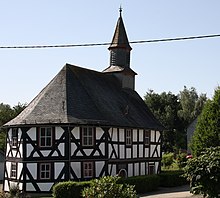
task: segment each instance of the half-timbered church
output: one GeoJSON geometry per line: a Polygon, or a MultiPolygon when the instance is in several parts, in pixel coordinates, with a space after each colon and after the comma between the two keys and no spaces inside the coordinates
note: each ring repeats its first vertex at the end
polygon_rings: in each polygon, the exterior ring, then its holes
{"type": "Polygon", "coordinates": [[[5,124],[7,130],[5,171],[3,189],[8,192],[12,185],[18,185],[20,189],[26,192],[46,192],[51,191],[53,184],[62,181],[73,180],[80,181],[110,175],[120,174],[126,177],[151,174],[156,174],[160,172],[161,154],[161,132],[164,128],[155,118],[142,99],[135,90],[135,79],[136,73],[130,68],[130,53],[132,49],[129,43],[120,10],[120,13],[112,41],[109,47],[110,55],[110,66],[100,72],[69,64],[66,64],[61,70],[49,83],[30,103],[17,117],[5,124]]]}

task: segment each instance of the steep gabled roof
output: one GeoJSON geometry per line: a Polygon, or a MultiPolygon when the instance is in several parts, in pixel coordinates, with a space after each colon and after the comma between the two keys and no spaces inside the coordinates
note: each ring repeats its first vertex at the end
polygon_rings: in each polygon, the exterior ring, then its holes
{"type": "Polygon", "coordinates": [[[138,94],[133,90],[121,88],[120,84],[116,77],[99,72],[67,64],[66,64],[58,74],[54,78],[30,103],[17,117],[5,124],[5,126],[31,124],[56,124],[60,123],[67,124],[81,124],[96,125],[115,126],[141,128],[156,129],[162,130],[163,128],[161,124],[157,121],[149,110],[144,102],[138,94]]]}
{"type": "Polygon", "coordinates": [[[131,50],[132,49],[129,43],[125,28],[121,14],[120,13],[120,17],[118,19],[114,34],[111,44],[109,48],[109,49],[114,48],[125,48],[129,50],[131,50]]]}

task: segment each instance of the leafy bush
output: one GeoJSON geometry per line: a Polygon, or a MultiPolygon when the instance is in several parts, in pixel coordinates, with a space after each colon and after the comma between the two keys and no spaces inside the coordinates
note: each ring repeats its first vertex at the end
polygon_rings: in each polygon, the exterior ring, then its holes
{"type": "Polygon", "coordinates": [[[181,169],[185,167],[187,162],[187,157],[186,159],[187,154],[185,153],[181,153],[181,152],[177,155],[176,160],[176,162],[180,170],[181,169]]]}
{"type": "Polygon", "coordinates": [[[159,176],[160,176],[160,186],[165,187],[171,187],[180,186],[186,184],[187,184],[187,180],[183,177],[184,171],[183,171],[177,170],[179,171],[162,171],[159,176]]]}
{"type": "Polygon", "coordinates": [[[136,198],[137,196],[133,186],[127,184],[123,184],[117,183],[120,178],[115,176],[116,177],[110,176],[106,176],[99,179],[95,179],[91,181],[91,186],[87,188],[84,189],[82,193],[83,197],[90,198],[90,197],[97,198],[119,198],[117,197],[124,198],[136,198]]]}
{"type": "Polygon", "coordinates": [[[191,192],[195,194],[203,194],[204,196],[208,196],[207,195],[211,198],[215,198],[220,197],[220,147],[218,146],[219,147],[208,148],[199,156],[195,158],[190,159],[187,164],[184,170],[185,172],[185,176],[190,182],[191,192]]]}
{"type": "Polygon", "coordinates": [[[84,182],[80,182],[69,181],[65,182],[62,182],[58,183],[53,186],[53,197],[56,198],[72,198],[74,194],[74,198],[78,198],[82,197],[81,194],[83,189],[86,187],[90,186],[91,182],[90,181],[84,182]]]}
{"type": "Polygon", "coordinates": [[[158,175],[146,175],[142,176],[138,176],[130,177],[125,179],[121,179],[119,182],[125,183],[130,185],[134,185],[136,187],[134,188],[137,192],[138,193],[144,193],[149,192],[155,190],[159,187],[160,181],[160,179],[158,175]]]}
{"type": "Polygon", "coordinates": [[[173,164],[174,160],[174,154],[172,153],[167,153],[163,154],[162,158],[162,162],[161,160],[163,166],[166,168],[168,168],[173,164]]]}

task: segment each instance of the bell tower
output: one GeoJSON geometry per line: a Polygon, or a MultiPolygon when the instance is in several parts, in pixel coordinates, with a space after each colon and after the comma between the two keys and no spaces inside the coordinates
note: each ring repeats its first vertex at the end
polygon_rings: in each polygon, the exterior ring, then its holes
{"type": "Polygon", "coordinates": [[[136,73],[130,68],[130,53],[132,49],[129,43],[125,28],[122,17],[122,9],[120,6],[119,13],[119,17],[116,26],[112,41],[108,49],[110,52],[110,66],[103,71],[105,73],[109,73],[114,75],[120,80],[122,88],[129,88],[134,90],[135,84],[135,77],[136,73]]]}
{"type": "Polygon", "coordinates": [[[110,66],[119,66],[125,68],[127,67],[128,69],[130,66],[130,52],[132,49],[129,43],[125,28],[122,17],[122,8],[119,9],[120,15],[118,19],[114,34],[111,44],[108,49],[109,49],[110,53],[110,66]]]}

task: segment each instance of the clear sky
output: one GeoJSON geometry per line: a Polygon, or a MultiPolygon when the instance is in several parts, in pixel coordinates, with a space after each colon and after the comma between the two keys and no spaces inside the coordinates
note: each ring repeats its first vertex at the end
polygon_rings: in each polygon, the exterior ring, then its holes
{"type": "MultiPolygon", "coordinates": [[[[70,44],[95,43],[111,42],[119,14],[118,9],[122,4],[123,11],[122,15],[128,36],[131,41],[193,36],[215,34],[220,34],[220,0],[204,0],[136,0],[110,0],[79,0],[46,0],[24,1],[0,0],[0,46],[37,45],[70,44]]],[[[151,88],[157,93],[172,91],[175,95],[183,89],[184,85],[188,87],[195,87],[198,93],[207,93],[208,98],[212,96],[215,88],[219,85],[220,77],[220,37],[217,38],[158,43],[132,44],[131,61],[131,68],[138,73],[136,77],[136,90],[142,97],[151,88]]],[[[62,68],[67,63],[99,71],[109,66],[109,52],[106,45],[97,47],[85,47],[50,49],[0,49],[0,103],[15,105],[19,102],[24,103],[29,103],[50,81],[62,68]]]]}

